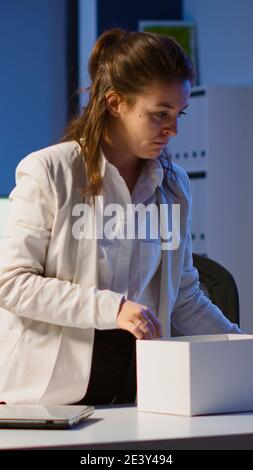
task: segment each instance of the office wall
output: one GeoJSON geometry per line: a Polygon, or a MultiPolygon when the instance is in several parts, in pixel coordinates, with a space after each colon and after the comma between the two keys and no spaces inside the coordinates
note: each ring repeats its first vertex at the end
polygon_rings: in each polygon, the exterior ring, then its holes
{"type": "Polygon", "coordinates": [[[9,193],[15,182],[14,170],[19,160],[29,153],[40,148],[50,145],[58,139],[62,128],[66,121],[67,116],[66,97],[66,55],[65,14],[66,4],[65,0],[11,0],[0,2],[0,52],[1,62],[0,85],[0,195],[9,193]]]}
{"type": "Polygon", "coordinates": [[[252,55],[253,33],[253,0],[242,0],[238,1],[234,0],[183,0],[183,18],[187,20],[195,20],[197,24],[200,77],[201,84],[208,85],[226,84],[230,85],[245,84],[253,84],[253,64],[252,55]]]}
{"type": "MultiPolygon", "coordinates": [[[[92,47],[96,39],[97,35],[97,0],[78,0],[79,21],[78,30],[79,28],[78,47],[78,63],[79,83],[79,87],[87,87],[89,83],[88,70],[87,71],[88,61],[92,47]]],[[[87,101],[87,95],[82,93],[79,97],[79,102],[81,107],[85,105],[87,101]]]]}
{"type": "Polygon", "coordinates": [[[146,0],[130,0],[123,2],[116,0],[97,0],[98,18],[98,34],[109,28],[116,26],[124,28],[128,30],[137,30],[138,20],[142,19],[149,20],[164,20],[171,19],[180,20],[182,17],[182,0],[159,0],[147,2],[146,0]]]}

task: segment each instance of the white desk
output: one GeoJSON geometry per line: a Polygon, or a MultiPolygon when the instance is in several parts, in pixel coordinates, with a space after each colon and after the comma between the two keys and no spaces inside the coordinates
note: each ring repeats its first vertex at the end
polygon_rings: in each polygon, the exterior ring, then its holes
{"type": "Polygon", "coordinates": [[[180,416],[139,412],[135,406],[124,405],[105,408],[96,408],[95,412],[83,423],[69,430],[18,430],[0,429],[0,449],[66,448],[71,449],[166,449],[170,450],[179,449],[253,449],[253,412],[235,414],[203,416],[189,418],[180,416]]]}

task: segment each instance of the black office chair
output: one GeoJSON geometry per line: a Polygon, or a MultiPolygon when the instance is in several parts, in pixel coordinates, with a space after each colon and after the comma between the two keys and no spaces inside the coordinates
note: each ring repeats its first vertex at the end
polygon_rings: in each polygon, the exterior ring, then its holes
{"type": "Polygon", "coordinates": [[[220,264],[211,259],[197,254],[193,254],[193,263],[199,272],[200,286],[207,297],[216,305],[217,305],[224,314],[231,322],[239,324],[239,299],[238,290],[234,279],[231,273],[220,264]]]}
{"type": "MultiPolygon", "coordinates": [[[[239,299],[238,290],[234,278],[230,272],[220,264],[207,257],[196,254],[193,254],[193,263],[199,273],[200,287],[204,293],[214,304],[218,306],[223,313],[231,322],[239,324],[239,299]]],[[[182,334],[171,324],[171,336],[181,336],[182,334]]]]}

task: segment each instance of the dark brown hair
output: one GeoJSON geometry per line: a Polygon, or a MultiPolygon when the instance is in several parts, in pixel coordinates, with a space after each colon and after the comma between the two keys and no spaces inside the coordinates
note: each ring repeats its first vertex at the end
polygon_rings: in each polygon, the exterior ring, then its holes
{"type": "MultiPolygon", "coordinates": [[[[81,145],[89,183],[83,190],[82,195],[99,195],[102,183],[102,178],[100,172],[100,143],[103,129],[105,125],[108,111],[106,104],[105,96],[108,91],[113,90],[124,96],[130,108],[134,103],[135,97],[143,92],[154,82],[168,82],[178,80],[189,80],[192,84],[194,73],[192,64],[180,45],[171,37],[154,33],[124,31],[123,29],[114,28],[103,33],[95,43],[89,61],[89,72],[91,85],[84,90],[89,92],[88,104],[83,108],[82,113],[71,120],[65,128],[61,142],[76,140],[81,145]]],[[[167,155],[165,150],[163,157],[167,155]]]]}

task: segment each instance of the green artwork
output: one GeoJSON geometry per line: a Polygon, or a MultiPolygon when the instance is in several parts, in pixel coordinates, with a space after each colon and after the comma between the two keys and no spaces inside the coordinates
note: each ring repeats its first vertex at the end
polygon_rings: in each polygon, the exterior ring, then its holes
{"type": "Polygon", "coordinates": [[[188,55],[192,56],[192,45],[191,41],[192,31],[190,28],[186,27],[176,27],[156,26],[152,27],[146,26],[148,27],[145,27],[144,31],[149,32],[154,32],[166,35],[171,36],[178,41],[188,55]]]}

